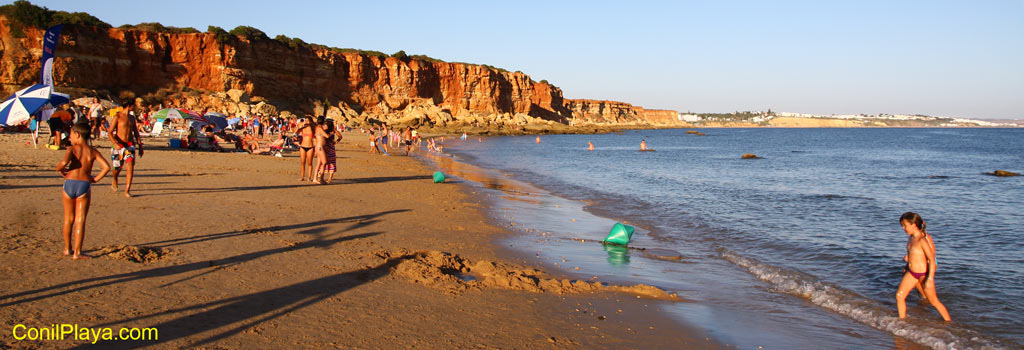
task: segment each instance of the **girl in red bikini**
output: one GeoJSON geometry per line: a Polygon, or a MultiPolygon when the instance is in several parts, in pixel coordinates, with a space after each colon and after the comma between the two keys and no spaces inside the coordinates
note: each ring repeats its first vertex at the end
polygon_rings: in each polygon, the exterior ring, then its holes
{"type": "Polygon", "coordinates": [[[926,225],[920,215],[912,212],[906,212],[901,217],[900,222],[906,234],[910,236],[907,246],[907,255],[903,258],[907,263],[904,269],[904,275],[896,294],[898,313],[900,319],[906,318],[906,298],[912,289],[917,288],[923,299],[929,302],[940,314],[945,321],[950,321],[951,319],[946,308],[938,299],[934,282],[934,277],[936,268],[934,243],[925,229],[926,225]]]}

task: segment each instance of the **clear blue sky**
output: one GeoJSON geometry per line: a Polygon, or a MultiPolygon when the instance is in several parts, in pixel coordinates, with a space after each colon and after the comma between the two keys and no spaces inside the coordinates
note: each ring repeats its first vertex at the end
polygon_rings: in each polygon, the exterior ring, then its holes
{"type": "Polygon", "coordinates": [[[819,114],[876,113],[907,113],[984,118],[1024,118],[1024,1],[668,1],[664,2],[616,1],[464,1],[460,2],[430,1],[237,1],[202,0],[128,1],[34,0],[36,4],[59,10],[88,12],[113,25],[153,22],[203,30],[210,24],[229,29],[241,24],[260,28],[272,37],[281,34],[331,46],[426,55],[446,60],[487,64],[528,73],[536,80],[545,79],[562,88],[566,97],[619,100],[646,107],[705,112],[768,109],[819,114]]]}

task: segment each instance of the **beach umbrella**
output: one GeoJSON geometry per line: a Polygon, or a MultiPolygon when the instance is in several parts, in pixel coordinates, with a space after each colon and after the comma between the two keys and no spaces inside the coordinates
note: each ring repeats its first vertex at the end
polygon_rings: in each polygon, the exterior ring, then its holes
{"type": "Polygon", "coordinates": [[[192,123],[192,127],[197,130],[199,130],[207,125],[213,125],[214,127],[213,132],[218,132],[224,129],[228,126],[228,122],[226,118],[225,118],[208,114],[202,118],[204,119],[194,119],[192,123]]]}
{"type": "Polygon", "coordinates": [[[223,116],[219,116],[210,115],[206,116],[207,120],[213,124],[214,124],[217,129],[222,129],[226,128],[229,124],[227,120],[228,119],[223,116]]]}
{"type": "MultiPolygon", "coordinates": [[[[91,107],[94,103],[94,97],[83,97],[75,99],[70,102],[79,106],[87,107],[91,107]]],[[[117,106],[117,104],[109,100],[105,100],[101,99],[100,102],[101,107],[106,108],[112,108],[117,106]]]]}
{"type": "Polygon", "coordinates": [[[42,109],[52,109],[62,105],[70,102],[70,96],[67,94],[56,92],[51,92],[51,94],[47,104],[42,107],[42,109]]]}
{"type": "Polygon", "coordinates": [[[48,103],[52,91],[52,87],[46,85],[36,84],[18,91],[9,97],[0,104],[0,125],[15,125],[26,121],[44,105],[48,103]]]}
{"type": "Polygon", "coordinates": [[[184,109],[170,108],[166,108],[158,111],[151,116],[156,119],[189,119],[187,120],[195,119],[199,116],[192,112],[184,109]]]}
{"type": "Polygon", "coordinates": [[[207,111],[206,116],[216,116],[220,117],[227,118],[227,115],[221,113],[215,112],[208,112],[207,111]]]}

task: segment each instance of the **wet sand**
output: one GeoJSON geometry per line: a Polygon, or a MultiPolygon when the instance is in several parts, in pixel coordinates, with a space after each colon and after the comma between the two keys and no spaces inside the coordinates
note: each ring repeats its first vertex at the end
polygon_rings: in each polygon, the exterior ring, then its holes
{"type": "MultiPolygon", "coordinates": [[[[658,304],[678,302],[679,298],[649,287],[622,287],[591,281],[574,281],[516,262],[492,242],[511,233],[497,227],[483,213],[483,202],[457,183],[431,184],[430,168],[411,158],[371,156],[353,143],[366,140],[362,134],[349,133],[339,147],[339,171],[332,185],[319,186],[299,182],[297,153],[276,157],[163,149],[166,139],[146,139],[152,147],[140,158],[131,200],[111,191],[109,177],[94,186],[85,244],[86,253],[100,256],[80,262],[62,256],[60,180],[53,168],[63,152],[25,147],[26,134],[0,134],[0,305],[0,348],[68,348],[84,344],[73,340],[31,341],[12,338],[14,324],[46,328],[54,324],[76,324],[82,327],[156,327],[159,333],[158,341],[100,342],[103,347],[201,348],[342,348],[510,349],[699,348],[719,347],[697,332],[679,326],[655,312],[658,304]]],[[[109,152],[105,141],[99,141],[101,154],[109,152]]]]}

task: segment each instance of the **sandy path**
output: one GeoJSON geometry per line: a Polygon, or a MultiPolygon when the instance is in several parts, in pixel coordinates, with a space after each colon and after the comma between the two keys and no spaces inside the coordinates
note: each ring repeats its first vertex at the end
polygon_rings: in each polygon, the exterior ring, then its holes
{"type": "Polygon", "coordinates": [[[298,161],[294,153],[283,158],[151,148],[141,159],[131,200],[109,190],[110,177],[94,186],[85,247],[91,254],[107,254],[88,261],[74,261],[60,256],[60,180],[52,169],[63,152],[25,148],[25,135],[0,134],[0,334],[0,348],[67,348],[83,344],[72,339],[49,341],[15,340],[11,331],[15,324],[44,328],[53,324],[76,324],[88,327],[157,327],[158,341],[100,343],[105,347],[200,348],[294,348],[439,349],[462,348],[541,349],[560,348],[676,348],[688,344],[702,349],[708,345],[701,334],[685,333],[653,312],[663,301],[595,290],[601,288],[559,280],[527,267],[512,265],[497,256],[491,241],[504,232],[488,224],[477,203],[454,184],[432,184],[428,178],[431,170],[410,158],[370,156],[348,143],[363,137],[350,133],[339,151],[339,173],[334,185],[320,186],[298,183],[298,161]],[[459,272],[476,278],[469,282],[459,278],[459,272]]]}

